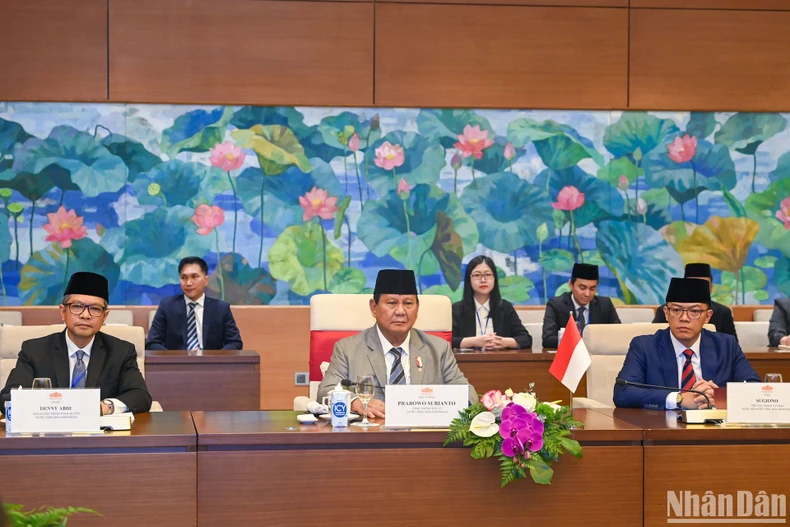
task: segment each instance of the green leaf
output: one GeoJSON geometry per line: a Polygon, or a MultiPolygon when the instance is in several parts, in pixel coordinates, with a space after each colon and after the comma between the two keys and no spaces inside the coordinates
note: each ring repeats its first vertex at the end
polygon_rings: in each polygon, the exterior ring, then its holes
{"type": "Polygon", "coordinates": [[[740,153],[747,155],[753,155],[762,143],[784,130],[787,123],[785,117],[777,113],[736,113],[730,117],[716,133],[714,137],[716,143],[724,145],[740,153]]]}
{"type": "Polygon", "coordinates": [[[272,276],[276,279],[288,282],[292,291],[298,295],[306,296],[316,291],[325,290],[324,283],[324,273],[326,273],[327,287],[334,274],[342,268],[344,257],[342,251],[325,239],[325,233],[322,226],[312,221],[305,224],[288,227],[277,238],[269,251],[269,265],[272,276]],[[326,268],[324,268],[323,243],[326,242],[326,268]]]}
{"type": "Polygon", "coordinates": [[[690,119],[686,129],[687,134],[695,136],[699,139],[704,139],[713,133],[717,124],[714,112],[691,112],[690,119]]]}
{"type": "Polygon", "coordinates": [[[329,292],[337,294],[358,294],[362,292],[366,285],[366,277],[361,269],[345,267],[333,274],[332,278],[328,285],[329,292]]]}
{"type": "Polygon", "coordinates": [[[456,290],[452,290],[447,284],[441,284],[439,285],[435,285],[423,290],[421,294],[426,295],[436,295],[445,296],[450,298],[451,302],[457,302],[463,299],[463,288],[457,288],[456,290]]]}
{"type": "Polygon", "coordinates": [[[365,154],[365,160],[360,166],[360,170],[369,184],[379,196],[384,197],[391,191],[396,190],[399,180],[404,179],[411,189],[420,184],[428,184],[433,186],[439,182],[441,170],[446,165],[444,150],[441,146],[414,132],[396,131],[390,133],[376,141],[365,154]],[[404,163],[390,171],[375,165],[375,149],[385,142],[401,146],[404,151],[404,163]]]}
{"type": "Polygon", "coordinates": [[[568,437],[561,437],[560,442],[563,448],[570,454],[577,458],[582,458],[583,455],[581,446],[580,446],[579,442],[568,437]]]}
{"type": "Polygon", "coordinates": [[[734,216],[739,217],[747,217],[745,206],[725,187],[721,188],[723,195],[724,199],[729,208],[734,216]]]}
{"type": "Polygon", "coordinates": [[[558,170],[570,168],[574,166],[584,159],[590,158],[598,165],[603,165],[603,158],[597,151],[591,141],[583,137],[572,127],[549,120],[540,122],[526,118],[520,118],[508,124],[507,135],[508,139],[515,147],[524,147],[532,141],[540,158],[548,168],[558,170]]]}
{"type": "Polygon", "coordinates": [[[768,255],[770,256],[764,256],[756,258],[754,262],[755,266],[762,268],[774,268],[777,261],[777,257],[768,255]]]}
{"type": "Polygon", "coordinates": [[[348,195],[338,201],[337,204],[338,209],[335,213],[334,218],[334,239],[337,240],[340,236],[347,209],[351,201],[351,197],[348,195]]]}
{"type": "Polygon", "coordinates": [[[195,162],[185,162],[178,160],[173,160],[157,165],[147,172],[139,174],[132,184],[138,202],[143,205],[175,206],[173,205],[196,206],[195,199],[202,197],[211,197],[230,189],[230,184],[225,174],[220,170],[195,162]],[[150,184],[155,184],[160,190],[152,196],[150,184]]]}
{"type": "Polygon", "coordinates": [[[190,111],[177,117],[173,125],[162,132],[161,150],[173,158],[181,151],[194,152],[207,152],[217,144],[223,141],[226,127],[234,115],[233,107],[220,107],[211,111],[199,110],[190,111]]]}
{"type": "Polygon", "coordinates": [[[588,264],[600,266],[604,266],[606,265],[598,250],[592,250],[582,251],[581,256],[583,262],[588,264]]]}
{"type": "Polygon", "coordinates": [[[769,299],[770,296],[767,290],[758,290],[753,293],[753,298],[756,300],[761,302],[769,299]]]}
{"type": "Polygon", "coordinates": [[[463,241],[458,233],[455,231],[452,219],[442,211],[437,211],[436,216],[437,221],[436,234],[431,247],[432,252],[438,262],[447,283],[452,290],[457,290],[462,280],[461,265],[464,253],[463,250],[463,241]]]}
{"type": "Polygon", "coordinates": [[[232,132],[233,138],[239,143],[242,148],[250,148],[256,152],[261,169],[268,175],[278,175],[294,165],[306,173],[312,171],[312,166],[304,153],[304,149],[295,135],[289,128],[279,125],[256,125],[247,130],[236,130],[232,132]]]}
{"type": "Polygon", "coordinates": [[[614,187],[619,188],[621,176],[625,176],[628,180],[629,186],[644,174],[644,170],[638,167],[627,157],[623,157],[614,159],[604,166],[599,169],[597,173],[597,177],[606,181],[614,187]]]}
{"type": "MultiPolygon", "coordinates": [[[[276,282],[265,269],[252,268],[246,258],[238,254],[230,253],[224,255],[220,261],[223,280],[224,300],[234,305],[268,305],[276,293],[276,282]]],[[[219,274],[216,267],[209,277],[208,289],[218,298],[220,290],[219,274]]]]}
{"type": "MultiPolygon", "coordinates": [[[[759,290],[766,286],[767,282],[767,277],[764,271],[755,267],[749,266],[743,266],[742,271],[743,278],[738,276],[738,283],[737,292],[745,291],[750,292],[759,290]]],[[[722,284],[727,286],[735,290],[736,280],[736,274],[724,271],[721,278],[722,284]]]]}
{"type": "Polygon", "coordinates": [[[530,475],[535,483],[546,485],[551,484],[554,471],[543,459],[538,453],[534,453],[530,459],[529,465],[530,475]]]}
{"type": "Polygon", "coordinates": [[[458,139],[458,135],[463,134],[464,126],[479,126],[481,130],[491,132],[489,138],[493,140],[493,129],[488,120],[472,110],[458,109],[424,109],[419,112],[416,121],[419,132],[430,141],[438,141],[446,149],[453,148],[458,139]]]}
{"type": "Polygon", "coordinates": [[[573,266],[575,262],[573,255],[569,251],[561,249],[551,249],[543,251],[541,263],[543,267],[547,272],[554,273],[560,273],[569,271],[573,266]]]}
{"type": "Polygon", "coordinates": [[[756,242],[768,249],[775,249],[790,258],[790,229],[786,229],[783,222],[777,219],[776,214],[780,209],[782,201],[790,196],[790,177],[784,177],[771,183],[763,192],[750,194],[746,200],[746,209],[748,217],[761,223],[756,242]]]}
{"type": "Polygon", "coordinates": [[[523,276],[508,276],[499,280],[500,292],[503,298],[507,298],[511,302],[516,304],[525,303],[531,298],[529,291],[535,288],[533,281],[523,276]]]}
{"type": "Polygon", "coordinates": [[[155,166],[163,162],[160,158],[150,152],[140,143],[120,134],[113,133],[101,139],[101,144],[105,146],[110,153],[117,156],[123,160],[128,169],[128,181],[133,182],[140,173],[150,170],[155,166]]]}
{"type": "Polygon", "coordinates": [[[645,112],[624,112],[619,120],[608,127],[605,132],[603,141],[604,147],[616,157],[620,158],[629,155],[637,157],[645,156],[658,147],[668,135],[678,131],[675,123],[669,119],[660,119],[645,112]],[[640,156],[633,155],[638,151],[640,156]]]}
{"type": "Polygon", "coordinates": [[[546,221],[537,227],[536,233],[539,243],[541,243],[548,239],[549,234],[548,227],[546,221]]]}

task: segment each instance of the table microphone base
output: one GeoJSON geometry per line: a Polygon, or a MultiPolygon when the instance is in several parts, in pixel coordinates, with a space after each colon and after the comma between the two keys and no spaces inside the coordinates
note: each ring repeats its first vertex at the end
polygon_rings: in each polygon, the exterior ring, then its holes
{"type": "Polygon", "coordinates": [[[682,410],[679,415],[679,420],[684,423],[691,424],[703,424],[707,421],[726,421],[727,417],[727,409],[698,409],[696,410],[682,410]]]}

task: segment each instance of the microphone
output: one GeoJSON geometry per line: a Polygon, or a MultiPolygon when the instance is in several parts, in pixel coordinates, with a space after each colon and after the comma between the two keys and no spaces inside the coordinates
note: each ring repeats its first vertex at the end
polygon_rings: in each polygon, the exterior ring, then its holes
{"type": "Polygon", "coordinates": [[[665,386],[649,384],[634,382],[617,378],[615,385],[618,386],[630,386],[654,389],[665,389],[671,392],[687,392],[701,395],[706,399],[709,409],[715,409],[715,406],[711,402],[708,396],[703,392],[698,390],[678,388],[676,387],[665,386]]]}

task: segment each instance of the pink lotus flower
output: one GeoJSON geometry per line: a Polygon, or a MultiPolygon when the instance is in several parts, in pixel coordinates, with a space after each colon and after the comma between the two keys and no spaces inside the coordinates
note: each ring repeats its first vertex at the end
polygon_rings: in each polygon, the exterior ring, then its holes
{"type": "Polygon", "coordinates": [[[509,161],[515,157],[516,156],[516,152],[514,147],[512,143],[508,142],[505,147],[504,150],[504,155],[505,159],[509,161]]]}
{"type": "Polygon", "coordinates": [[[637,199],[636,206],[637,213],[642,215],[646,214],[648,210],[648,206],[646,201],[642,198],[641,197],[637,199]]]}
{"type": "Polygon", "coordinates": [[[630,182],[627,177],[628,176],[622,175],[619,177],[618,184],[618,188],[621,190],[627,190],[630,186],[630,182]]]}
{"type": "Polygon", "coordinates": [[[43,226],[45,231],[49,233],[45,240],[48,242],[58,242],[64,250],[72,246],[72,240],[82,239],[87,233],[87,228],[83,224],[83,217],[78,217],[73,209],[68,211],[62,206],[54,213],[47,213],[49,223],[43,226]]]}
{"type": "Polygon", "coordinates": [[[790,197],[786,197],[780,204],[780,209],[776,213],[777,218],[784,223],[784,227],[786,230],[790,229],[790,197]]]}
{"type": "Polygon", "coordinates": [[[393,145],[388,142],[383,142],[375,151],[376,156],[374,163],[381,168],[387,170],[391,170],[402,165],[405,160],[405,154],[402,146],[398,145],[393,145]]]}
{"type": "Polygon", "coordinates": [[[195,213],[191,220],[198,226],[197,233],[201,235],[208,235],[212,233],[214,229],[224,223],[224,210],[218,206],[210,206],[205,204],[201,204],[195,209],[195,213]]]}
{"type": "Polygon", "coordinates": [[[303,221],[307,221],[317,216],[324,220],[332,219],[338,208],[336,204],[338,198],[329,196],[326,190],[313,187],[311,191],[307,192],[304,196],[299,196],[299,202],[304,210],[303,217],[303,221]]]}
{"type": "Polygon", "coordinates": [[[483,150],[494,144],[493,140],[488,138],[489,131],[481,131],[479,124],[472,127],[466,124],[462,134],[457,136],[459,141],[454,146],[459,149],[464,157],[474,156],[475,159],[481,159],[483,155],[483,150]]]}
{"type": "Polygon", "coordinates": [[[574,186],[566,186],[558,193],[557,202],[551,204],[553,208],[560,210],[569,211],[573,211],[583,206],[585,201],[585,195],[574,186]]]}
{"type": "Polygon", "coordinates": [[[354,133],[349,140],[348,145],[348,147],[351,151],[355,153],[359,150],[360,146],[360,139],[357,133],[354,133]]]}
{"type": "Polygon", "coordinates": [[[682,137],[676,137],[672,143],[667,146],[668,154],[671,159],[678,164],[687,162],[693,159],[696,152],[697,144],[697,138],[694,136],[689,136],[688,134],[682,137]]]}
{"type": "Polygon", "coordinates": [[[212,166],[228,172],[240,168],[244,162],[246,155],[241,148],[237,147],[228,141],[223,143],[216,144],[214,148],[210,150],[210,162],[212,166]]]}
{"type": "Polygon", "coordinates": [[[509,397],[508,397],[498,390],[491,390],[486,392],[481,399],[482,404],[486,407],[486,409],[494,413],[498,417],[506,406],[511,402],[509,397]]]}
{"type": "Polygon", "coordinates": [[[410,192],[410,188],[408,184],[405,180],[406,179],[401,178],[397,188],[397,193],[403,195],[401,194],[406,194],[407,196],[410,192]]]}
{"type": "Polygon", "coordinates": [[[452,168],[456,171],[460,169],[463,165],[463,161],[460,155],[456,152],[452,157],[450,163],[452,168]]]}

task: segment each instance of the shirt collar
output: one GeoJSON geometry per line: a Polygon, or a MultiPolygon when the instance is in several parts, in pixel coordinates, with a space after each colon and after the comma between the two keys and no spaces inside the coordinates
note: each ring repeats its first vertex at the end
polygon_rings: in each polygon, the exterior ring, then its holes
{"type": "Polygon", "coordinates": [[[576,301],[575,298],[571,292],[571,296],[572,302],[574,306],[574,311],[578,313],[579,308],[581,307],[585,307],[585,311],[589,311],[589,304],[585,305],[587,306],[583,306],[576,301]]]}
{"type": "Polygon", "coordinates": [[[475,307],[477,312],[480,312],[483,307],[485,309],[485,313],[490,313],[490,299],[485,302],[486,303],[480,304],[475,298],[474,301],[475,307]]]}
{"type": "MultiPolygon", "coordinates": [[[[196,301],[193,301],[201,307],[204,307],[205,294],[204,292],[196,301]]],[[[187,306],[188,307],[191,302],[193,302],[185,293],[184,295],[184,299],[187,306]]]]}
{"type": "Polygon", "coordinates": [[[686,349],[691,349],[695,355],[699,357],[699,353],[701,337],[701,332],[700,334],[695,342],[688,348],[678,341],[675,337],[670,330],[670,338],[675,352],[676,358],[680,357],[686,349]]]}
{"type": "Polygon", "coordinates": [[[95,340],[95,335],[91,340],[86,346],[81,348],[74,343],[70,338],[67,331],[65,332],[68,354],[69,357],[73,356],[80,349],[84,352],[87,357],[90,357],[93,344],[95,340]]]}
{"type": "MultiPolygon", "coordinates": [[[[383,352],[385,356],[392,348],[396,347],[389,342],[383,334],[376,323],[376,329],[382,346],[383,352]]],[[[409,331],[403,343],[399,347],[403,349],[406,356],[408,356],[409,351],[410,335],[411,331],[409,331]]]]}

